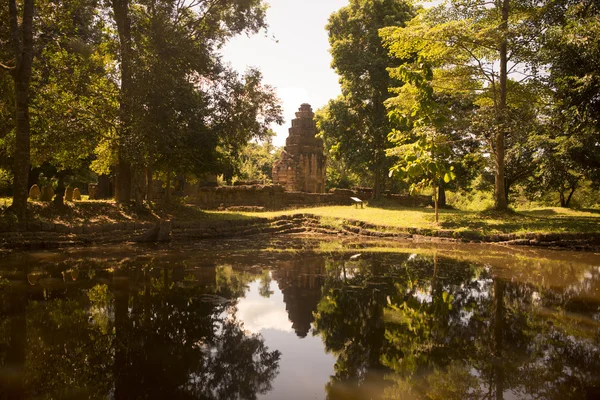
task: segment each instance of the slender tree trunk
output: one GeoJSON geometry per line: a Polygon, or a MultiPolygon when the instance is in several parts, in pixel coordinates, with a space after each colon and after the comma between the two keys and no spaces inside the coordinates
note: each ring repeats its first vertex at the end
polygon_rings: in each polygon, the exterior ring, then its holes
{"type": "Polygon", "coordinates": [[[146,201],[150,202],[152,200],[153,194],[153,176],[152,165],[150,162],[146,168],[146,201]]]}
{"type": "Polygon", "coordinates": [[[119,161],[116,167],[115,188],[115,201],[122,203],[129,202],[131,199],[131,165],[126,161],[122,159],[120,150],[119,161]]]}
{"type": "Polygon", "coordinates": [[[566,207],[566,201],[564,191],[563,192],[561,188],[561,191],[559,193],[560,203],[560,207],[566,207]]]}
{"type": "Polygon", "coordinates": [[[505,183],[504,185],[505,189],[504,193],[506,201],[506,204],[509,204],[509,200],[510,190],[513,183],[513,182],[505,178],[505,183]]]}
{"type": "Polygon", "coordinates": [[[379,200],[381,196],[380,197],[381,191],[381,167],[377,164],[376,167],[374,175],[374,185],[372,197],[375,200],[379,200]]]}
{"type": "Polygon", "coordinates": [[[440,183],[438,189],[438,197],[439,207],[444,208],[447,206],[446,193],[443,183],[440,183]]]}
{"type": "Polygon", "coordinates": [[[566,200],[566,202],[565,206],[569,208],[570,202],[574,193],[576,189],[576,186],[572,186],[571,189],[571,190],[566,200]]]}
{"type": "Polygon", "coordinates": [[[14,166],[13,199],[12,208],[20,220],[25,220],[27,211],[28,185],[30,162],[30,137],[29,96],[33,57],[33,28],[34,0],[23,0],[23,14],[20,28],[16,0],[9,0],[10,27],[15,61],[15,66],[10,71],[14,82],[15,92],[16,124],[16,135],[14,159],[14,166]]]}
{"type": "Polygon", "coordinates": [[[165,195],[164,200],[165,198],[165,203],[169,204],[170,203],[171,193],[171,171],[170,166],[167,167],[166,178],[165,191],[165,195]]]}
{"type": "Polygon", "coordinates": [[[64,180],[64,173],[60,172],[58,174],[58,178],[56,194],[54,199],[54,203],[59,206],[64,206],[65,187],[64,180]]]}
{"type": "Polygon", "coordinates": [[[439,221],[438,211],[439,207],[438,200],[438,189],[436,183],[434,179],[433,190],[434,203],[435,217],[435,222],[438,223],[439,221]]]}
{"type": "Polygon", "coordinates": [[[116,170],[115,199],[119,202],[128,202],[131,198],[131,184],[132,176],[130,163],[128,162],[124,143],[128,140],[131,133],[131,107],[132,101],[131,97],[132,81],[132,56],[131,33],[131,21],[128,14],[129,8],[129,0],[113,0],[113,7],[114,17],[119,37],[120,49],[121,90],[120,107],[120,140],[118,150],[118,163],[116,170]]]}
{"type": "Polygon", "coordinates": [[[28,188],[31,188],[34,184],[38,184],[39,180],[39,176],[41,172],[41,169],[36,167],[37,168],[30,168],[28,175],[28,185],[27,183],[28,188]]]}
{"type": "Polygon", "coordinates": [[[507,82],[508,46],[507,41],[508,27],[509,5],[510,0],[502,0],[502,6],[501,13],[502,17],[500,27],[502,37],[499,49],[500,57],[500,86],[499,90],[500,96],[498,108],[497,126],[495,142],[495,210],[506,210],[508,207],[507,197],[505,191],[505,121],[505,116],[507,100],[507,82]]]}

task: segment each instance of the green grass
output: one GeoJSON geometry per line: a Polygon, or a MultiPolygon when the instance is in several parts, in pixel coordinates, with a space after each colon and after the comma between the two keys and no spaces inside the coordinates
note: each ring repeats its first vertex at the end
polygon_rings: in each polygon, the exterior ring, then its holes
{"type": "MultiPolygon", "coordinates": [[[[278,211],[256,212],[232,212],[206,211],[192,206],[176,203],[167,206],[158,202],[149,207],[122,206],[112,201],[83,201],[67,204],[62,208],[51,203],[29,202],[28,220],[68,223],[97,222],[150,221],[159,218],[173,218],[185,221],[212,220],[235,220],[262,217],[271,218],[277,216],[304,213],[320,216],[325,226],[337,229],[341,227],[344,220],[357,220],[392,229],[405,230],[409,228],[418,228],[430,230],[451,230],[461,232],[474,232],[481,235],[491,235],[501,233],[572,233],[579,232],[588,233],[595,232],[600,233],[600,210],[577,210],[561,208],[534,208],[500,213],[492,211],[474,211],[450,209],[440,209],[440,222],[436,224],[434,220],[434,211],[430,208],[414,208],[398,207],[382,204],[377,206],[369,205],[362,209],[351,206],[328,206],[278,211]]],[[[11,203],[9,198],[0,198],[0,222],[13,222],[14,217],[3,211],[11,203]]]]}
{"type": "Polygon", "coordinates": [[[440,210],[439,223],[434,223],[434,211],[430,208],[368,207],[361,209],[357,209],[352,206],[326,206],[328,207],[305,208],[291,210],[242,214],[248,216],[272,217],[297,213],[308,213],[324,217],[329,221],[333,219],[352,219],[383,226],[402,229],[417,228],[436,230],[474,231],[483,234],[514,233],[534,232],[539,233],[589,232],[600,232],[600,210],[577,210],[558,208],[541,208],[502,213],[487,211],[482,212],[459,210],[440,210]]]}

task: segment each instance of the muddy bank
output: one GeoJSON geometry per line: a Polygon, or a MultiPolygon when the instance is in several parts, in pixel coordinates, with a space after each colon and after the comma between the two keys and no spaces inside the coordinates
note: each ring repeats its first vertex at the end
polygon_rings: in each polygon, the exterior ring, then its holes
{"type": "Polygon", "coordinates": [[[250,236],[261,234],[279,235],[297,233],[311,233],[341,236],[357,236],[405,239],[421,242],[452,242],[491,243],[522,246],[538,246],[552,248],[565,248],[577,250],[600,251],[600,233],[569,233],[555,234],[519,233],[484,235],[473,231],[442,230],[415,228],[401,229],[383,225],[377,225],[355,220],[338,220],[330,218],[323,218],[310,214],[297,214],[268,218],[256,218],[221,220],[184,221],[178,220],[151,222],[126,222],[103,224],[90,224],[72,225],[34,222],[26,224],[0,225],[0,249],[37,249],[98,244],[134,242],[168,241],[181,241],[250,236]]]}

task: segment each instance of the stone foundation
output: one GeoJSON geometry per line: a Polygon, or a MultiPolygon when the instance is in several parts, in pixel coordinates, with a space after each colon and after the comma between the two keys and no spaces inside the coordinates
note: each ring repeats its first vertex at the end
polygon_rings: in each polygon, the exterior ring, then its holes
{"type": "MultiPolygon", "coordinates": [[[[251,186],[225,186],[213,188],[207,187],[200,188],[192,200],[197,206],[206,209],[213,209],[235,207],[262,207],[266,209],[280,209],[290,207],[310,207],[318,205],[350,205],[354,204],[350,197],[358,197],[364,200],[368,200],[368,198],[351,190],[343,189],[334,189],[328,193],[287,192],[281,185],[253,185],[251,186]]],[[[385,197],[400,206],[413,207],[423,207],[431,205],[431,199],[426,196],[412,196],[390,195],[385,197]]]]}

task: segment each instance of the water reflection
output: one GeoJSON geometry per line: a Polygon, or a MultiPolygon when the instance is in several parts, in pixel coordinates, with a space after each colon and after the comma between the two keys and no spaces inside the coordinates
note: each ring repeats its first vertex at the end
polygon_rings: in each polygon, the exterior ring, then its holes
{"type": "Polygon", "coordinates": [[[235,314],[235,303],[252,277],[249,273],[233,273],[231,267],[224,266],[187,271],[184,265],[170,266],[168,262],[161,265],[155,260],[144,262],[125,260],[115,265],[98,265],[79,273],[76,281],[61,277],[70,266],[69,262],[47,268],[34,285],[30,285],[22,273],[15,273],[3,281],[2,300],[1,347],[3,395],[8,398],[111,398],[120,399],[153,398],[252,399],[270,390],[272,380],[278,374],[279,351],[266,348],[262,336],[246,332],[235,314]]]}
{"type": "Polygon", "coordinates": [[[257,398],[410,399],[595,398],[600,387],[600,267],[562,255],[551,259],[515,257],[501,264],[497,258],[465,259],[439,249],[410,253],[339,252],[325,255],[309,250],[290,253],[265,252],[254,242],[252,251],[244,251],[239,241],[214,251],[182,249],[144,250],[125,258],[119,254],[92,257],[73,254],[62,258],[47,252],[34,263],[19,258],[7,259],[0,269],[0,393],[5,398],[148,398],[253,399],[257,398]]]}

